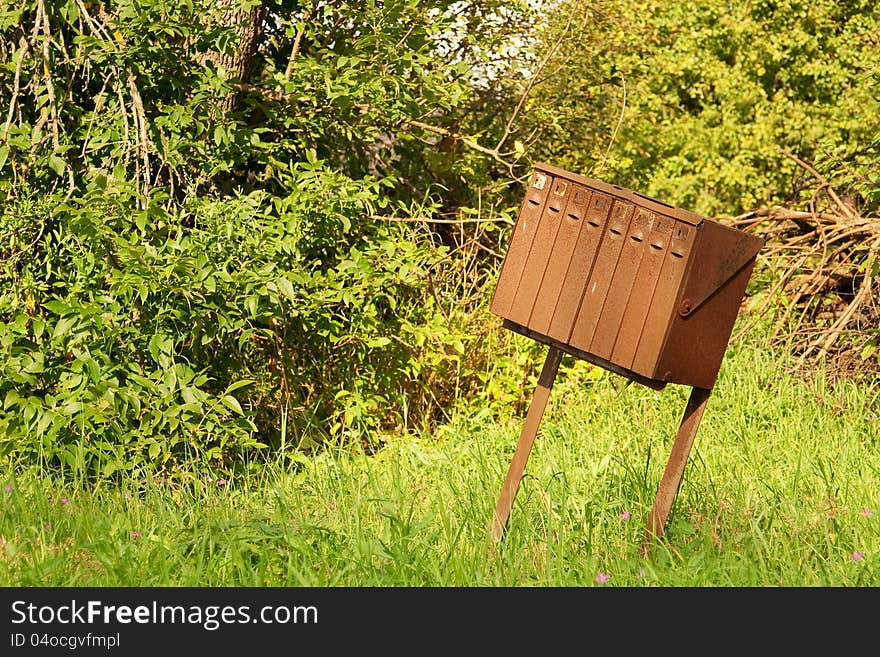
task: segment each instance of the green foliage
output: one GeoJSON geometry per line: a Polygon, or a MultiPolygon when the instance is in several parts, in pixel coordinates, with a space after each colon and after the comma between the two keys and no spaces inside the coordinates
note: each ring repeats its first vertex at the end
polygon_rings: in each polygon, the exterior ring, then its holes
{"type": "Polygon", "coordinates": [[[457,415],[442,434],[400,435],[371,457],[345,449],[329,449],[308,459],[270,458],[248,476],[227,476],[199,463],[191,464],[185,479],[168,484],[153,477],[129,478],[119,485],[88,484],[34,467],[3,471],[0,480],[0,582],[5,586],[552,586],[576,587],[817,586],[876,587],[880,581],[880,513],[880,469],[876,464],[879,391],[877,385],[824,381],[819,373],[807,382],[786,372],[792,362],[769,342],[769,322],[732,347],[708,406],[662,539],[647,559],[639,553],[645,523],[687,399],[688,388],[674,385],[660,393],[636,384],[621,390],[616,376],[568,387],[555,386],[501,546],[487,551],[489,521],[523,420],[509,411],[503,422],[480,414],[457,415]],[[594,581],[599,571],[612,576],[604,585],[594,581]]]}
{"type": "MultiPolygon", "coordinates": [[[[393,0],[352,5],[339,0],[210,2],[149,0],[22,0],[0,6],[0,223],[0,415],[0,451],[92,473],[119,474],[143,467],[175,473],[183,460],[199,457],[226,469],[273,449],[309,449],[332,440],[376,446],[384,433],[433,424],[459,405],[478,405],[497,417],[533,383],[523,372],[541,355],[533,343],[506,334],[485,310],[530,160],[535,158],[633,187],[703,213],[734,212],[752,205],[802,199],[807,189],[780,147],[848,178],[870,207],[876,203],[876,89],[870,74],[876,67],[877,10],[867,3],[777,2],[728,7],[706,0],[685,6],[610,0],[537,8],[528,3],[393,0]]],[[[579,381],[600,378],[597,369],[571,367],[579,381]]]]}
{"type": "Polygon", "coordinates": [[[831,156],[865,162],[872,158],[871,145],[880,128],[877,90],[872,76],[880,65],[876,40],[880,19],[877,3],[787,0],[734,4],[705,0],[687,3],[661,2],[647,6],[627,0],[614,0],[591,3],[567,2],[553,15],[538,52],[555,50],[518,123],[516,136],[530,144],[528,156],[620,184],[710,216],[738,214],[753,207],[808,200],[813,183],[780,149],[811,162],[823,162],[831,156]]]}
{"type": "Polygon", "coordinates": [[[449,247],[408,220],[437,213],[437,176],[422,159],[434,147],[410,121],[444,114],[468,97],[464,64],[450,66],[437,58],[432,46],[452,20],[443,2],[427,6],[410,0],[352,7],[342,3],[264,3],[263,34],[246,75],[237,78],[219,61],[239,54],[241,29],[211,3],[120,0],[112,3],[26,1],[0,9],[0,91],[10,103],[0,142],[0,195],[3,199],[0,295],[0,401],[0,452],[107,476],[151,467],[173,475],[185,459],[199,458],[226,468],[264,448],[305,449],[331,440],[375,445],[381,434],[409,422],[432,421],[457,385],[448,377],[464,351],[461,330],[450,321],[432,284],[449,247]]]}
{"type": "Polygon", "coordinates": [[[221,202],[193,198],[172,214],[155,204],[131,214],[131,190],[109,191],[105,183],[92,186],[80,203],[48,208],[22,202],[3,213],[4,226],[40,226],[38,235],[22,230],[10,246],[0,311],[8,320],[2,326],[3,448],[105,473],[197,455],[219,463],[278,438],[273,397],[281,396],[281,407],[297,410],[286,431],[298,440],[361,436],[396,423],[407,389],[418,380],[420,351],[442,348],[446,331],[434,306],[420,298],[425,271],[441,253],[413,245],[389,224],[360,232],[352,227],[367,203],[375,199],[379,182],[357,181],[326,172],[319,163],[295,168],[299,189],[281,200],[259,192],[221,202]]]}

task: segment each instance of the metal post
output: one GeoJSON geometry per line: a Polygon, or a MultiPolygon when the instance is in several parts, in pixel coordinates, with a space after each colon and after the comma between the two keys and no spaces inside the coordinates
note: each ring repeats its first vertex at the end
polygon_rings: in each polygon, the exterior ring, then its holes
{"type": "Polygon", "coordinates": [[[560,364],[563,352],[555,347],[550,347],[548,352],[523,426],[521,430],[520,437],[498,500],[494,513],[491,533],[492,539],[496,541],[500,539],[506,526],[524,471],[528,459],[560,364]]]}
{"type": "Polygon", "coordinates": [[[660,538],[680,485],[686,464],[711,392],[709,389],[693,387],[685,410],[661,481],[648,520],[642,550],[643,555],[647,555],[651,541],[660,538]]]}

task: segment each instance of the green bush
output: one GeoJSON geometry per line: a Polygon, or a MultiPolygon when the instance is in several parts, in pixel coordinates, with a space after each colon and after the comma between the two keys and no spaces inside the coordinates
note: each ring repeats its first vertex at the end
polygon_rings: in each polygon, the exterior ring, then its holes
{"type": "Polygon", "coordinates": [[[464,352],[463,333],[444,307],[456,304],[440,263],[452,257],[448,243],[418,222],[435,217],[449,162],[428,162],[436,146],[409,122],[433,114],[437,121],[468,96],[463,67],[438,60],[430,45],[451,19],[442,3],[426,7],[410,0],[370,5],[263,3],[263,33],[246,80],[228,74],[214,56],[235,54],[240,42],[237,26],[203,18],[217,13],[214,3],[148,0],[95,3],[27,1],[0,9],[0,91],[11,103],[0,141],[0,235],[0,367],[0,451],[104,476],[147,468],[173,474],[184,459],[199,458],[224,468],[253,458],[260,449],[308,449],[330,440],[376,445],[382,433],[415,422],[430,422],[455,395],[457,383],[450,375],[464,352]]]}
{"type": "MultiPolygon", "coordinates": [[[[876,47],[880,13],[876,3],[790,0],[732,3],[704,0],[686,3],[658,2],[647,5],[629,0],[603,0],[591,3],[565,2],[552,16],[536,51],[552,55],[517,121],[513,136],[526,143],[528,157],[620,184],[709,216],[735,215],[758,206],[806,202],[813,192],[815,181],[784,154],[783,150],[819,165],[833,158],[851,163],[868,163],[875,157],[871,146],[880,127],[878,96],[874,76],[880,68],[880,50],[876,47]]],[[[876,208],[876,198],[869,194],[870,207],[876,208]]]]}

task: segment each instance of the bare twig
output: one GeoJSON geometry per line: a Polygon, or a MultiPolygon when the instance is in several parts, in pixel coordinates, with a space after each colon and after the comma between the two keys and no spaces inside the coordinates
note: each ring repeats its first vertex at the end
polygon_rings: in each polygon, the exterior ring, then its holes
{"type": "Polygon", "coordinates": [[[138,138],[138,144],[143,170],[142,176],[143,184],[143,194],[145,199],[149,194],[151,176],[150,169],[149,146],[150,144],[147,129],[147,120],[140,92],[137,86],[135,76],[127,66],[126,69],[127,79],[129,91],[132,101],[132,112],[135,118],[135,122],[138,138]]]}
{"type": "Polygon", "coordinates": [[[601,171],[605,164],[615,141],[624,118],[626,107],[627,97],[626,80],[622,76],[622,91],[621,110],[617,121],[605,152],[601,161],[597,167],[596,172],[601,171]]]}
{"type": "Polygon", "coordinates": [[[17,101],[20,91],[20,80],[22,65],[29,49],[29,45],[27,39],[22,35],[19,41],[20,52],[14,75],[13,88],[6,122],[3,129],[2,141],[5,142],[8,136],[15,111],[17,101]]]}
{"type": "Polygon", "coordinates": [[[52,38],[49,19],[45,6],[44,0],[38,0],[37,7],[37,22],[42,21],[42,29],[43,35],[42,52],[44,81],[46,89],[49,111],[51,119],[50,126],[52,137],[53,149],[57,151],[60,147],[60,140],[56,99],[50,56],[50,47],[52,38]]]}
{"type": "Polygon", "coordinates": [[[767,219],[775,221],[804,220],[813,218],[817,219],[834,221],[838,220],[839,216],[831,213],[796,211],[778,207],[756,209],[734,217],[726,222],[733,225],[739,226],[753,224],[755,218],[767,219]]]}
{"type": "Polygon", "coordinates": [[[798,356],[795,367],[802,367],[810,360],[835,355],[843,356],[876,338],[867,329],[876,325],[880,319],[876,297],[880,284],[880,277],[875,275],[876,254],[880,249],[880,217],[863,217],[842,201],[827,179],[803,160],[781,151],[812,175],[817,181],[806,212],[777,207],[756,209],[727,220],[731,225],[745,226],[768,237],[768,247],[762,253],[762,260],[782,266],[777,279],[750,320],[734,339],[741,337],[782,293],[787,295],[787,301],[776,318],[774,338],[790,340],[798,356]],[[823,196],[828,199],[831,208],[820,211],[818,205],[823,196]],[[842,337],[853,338],[844,343],[842,337]]]}
{"type": "MultiPolygon", "coordinates": [[[[123,80],[123,71],[115,64],[111,64],[111,68],[116,78],[115,86],[120,106],[120,112],[123,123],[123,141],[126,146],[123,150],[123,164],[127,167],[131,151],[136,150],[135,164],[137,178],[140,182],[143,195],[147,197],[149,193],[151,182],[150,144],[146,114],[136,78],[130,67],[125,67],[123,80]],[[129,121],[127,106],[123,90],[123,83],[126,87],[131,101],[132,126],[129,121]],[[131,136],[134,132],[134,142],[132,145],[131,136]]],[[[82,0],[76,0],[79,12],[92,34],[119,53],[120,47],[102,24],[111,20],[110,16],[101,5],[98,9],[100,20],[95,19],[89,12],[82,0]]]]}
{"type": "Polygon", "coordinates": [[[823,176],[810,165],[804,161],[783,148],[779,147],[780,152],[806,170],[818,180],[822,186],[838,207],[844,216],[851,218],[855,218],[854,212],[848,206],[842,202],[829,183],[823,176]]]}
{"type": "Polygon", "coordinates": [[[553,45],[545,54],[534,73],[530,77],[513,111],[506,124],[503,132],[493,151],[497,152],[501,149],[510,135],[514,123],[520,111],[540,77],[541,73],[560,47],[568,33],[573,22],[576,12],[572,11],[569,15],[567,22],[560,35],[553,45]]]}
{"type": "Polygon", "coordinates": [[[299,52],[304,34],[304,24],[311,20],[313,12],[313,10],[309,10],[301,19],[303,25],[298,26],[297,30],[285,70],[284,75],[284,80],[289,82],[293,70],[294,64],[299,52]]]}
{"type": "MultiPolygon", "coordinates": [[[[867,273],[863,278],[861,286],[858,293],[840,316],[829,329],[822,334],[820,339],[813,342],[804,350],[798,360],[798,365],[802,365],[810,354],[818,349],[817,359],[826,355],[840,335],[848,326],[850,320],[869,296],[872,288],[872,277],[867,273]]],[[[868,271],[874,259],[872,257],[868,263],[868,271]]]]}
{"type": "Polygon", "coordinates": [[[513,165],[504,159],[505,155],[496,149],[488,148],[482,145],[470,138],[441,127],[432,125],[413,119],[405,119],[406,123],[413,126],[463,143],[472,149],[490,156],[497,161],[507,167],[512,169],[513,165]]]}

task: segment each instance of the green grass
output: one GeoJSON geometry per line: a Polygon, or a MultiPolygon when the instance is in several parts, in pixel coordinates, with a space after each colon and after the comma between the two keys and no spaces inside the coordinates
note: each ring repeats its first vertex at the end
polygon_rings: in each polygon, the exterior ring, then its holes
{"type": "Polygon", "coordinates": [[[637,385],[621,388],[621,379],[565,359],[502,542],[494,548],[488,539],[489,520],[519,433],[522,417],[493,418],[487,411],[460,417],[431,436],[397,435],[373,456],[332,449],[311,459],[275,463],[220,485],[210,472],[194,469],[189,484],[144,483],[83,485],[73,478],[11,464],[0,482],[0,585],[16,586],[595,586],[598,572],[611,575],[605,586],[877,586],[880,582],[880,390],[876,385],[825,381],[819,371],[808,382],[786,372],[786,361],[752,334],[728,350],[663,537],[646,559],[640,555],[642,532],[689,390],[675,385],[659,393],[637,385]]]}

